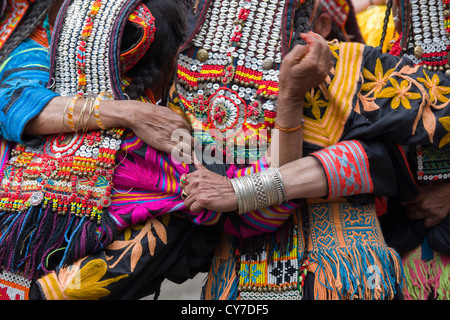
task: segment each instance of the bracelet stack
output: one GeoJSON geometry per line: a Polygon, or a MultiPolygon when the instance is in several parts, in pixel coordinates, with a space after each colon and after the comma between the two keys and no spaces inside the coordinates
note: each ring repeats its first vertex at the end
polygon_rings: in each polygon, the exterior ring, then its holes
{"type": "Polygon", "coordinates": [[[237,178],[231,179],[231,181],[237,197],[239,212],[241,215],[248,212],[255,211],[255,210],[281,204],[287,200],[284,185],[281,174],[277,168],[271,168],[265,171],[237,178]]]}

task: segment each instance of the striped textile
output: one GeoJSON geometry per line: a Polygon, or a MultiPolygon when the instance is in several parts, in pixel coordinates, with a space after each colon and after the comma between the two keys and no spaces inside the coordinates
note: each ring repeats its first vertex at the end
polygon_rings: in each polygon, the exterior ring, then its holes
{"type": "Polygon", "coordinates": [[[118,157],[118,166],[113,177],[114,187],[112,194],[112,203],[109,212],[116,222],[119,228],[125,228],[155,217],[161,216],[167,213],[179,213],[190,218],[197,224],[216,224],[221,214],[206,210],[199,213],[193,213],[188,211],[181,196],[182,190],[179,183],[181,175],[189,173],[189,166],[185,164],[179,164],[169,155],[145,145],[135,134],[130,131],[126,135],[118,157]]]}
{"type": "Polygon", "coordinates": [[[339,143],[334,146],[324,149],[313,154],[321,163],[326,173],[328,184],[328,199],[333,199],[350,195],[372,193],[374,189],[369,170],[369,160],[362,145],[357,141],[353,140],[339,143]]]}
{"type": "Polygon", "coordinates": [[[358,80],[361,75],[361,63],[363,60],[365,47],[357,43],[349,43],[344,45],[338,46],[331,43],[330,47],[336,60],[335,74],[326,90],[321,88],[323,97],[325,97],[326,107],[323,114],[318,120],[314,115],[310,113],[314,106],[315,102],[313,102],[312,108],[305,108],[304,117],[305,117],[304,130],[304,140],[309,143],[325,148],[333,145],[339,142],[343,137],[345,126],[353,110],[353,103],[355,96],[358,92],[359,88],[358,80]]]}
{"type": "MultiPolygon", "coordinates": [[[[126,135],[118,159],[118,163],[113,180],[115,186],[112,195],[112,204],[109,211],[111,215],[115,220],[119,228],[124,228],[167,213],[177,213],[190,217],[195,224],[212,225],[218,223],[221,218],[225,221],[225,229],[228,233],[244,237],[248,237],[277,230],[289,217],[297,205],[290,202],[280,205],[248,213],[239,217],[240,222],[236,225],[233,214],[225,214],[204,210],[199,213],[193,213],[187,210],[181,197],[181,189],[179,184],[180,176],[189,173],[189,166],[184,164],[178,164],[172,160],[171,156],[145,145],[131,132],[126,135]]],[[[266,160],[263,158],[250,166],[242,169],[232,165],[227,172],[229,178],[242,176],[265,170],[269,167],[266,160]]]]}

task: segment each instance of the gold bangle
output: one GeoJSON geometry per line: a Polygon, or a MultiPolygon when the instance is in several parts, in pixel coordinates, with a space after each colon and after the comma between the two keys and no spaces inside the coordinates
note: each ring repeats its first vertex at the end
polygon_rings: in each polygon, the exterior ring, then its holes
{"type": "Polygon", "coordinates": [[[62,121],[63,130],[66,131],[67,127],[65,121],[66,114],[68,110],[70,102],[71,102],[71,98],[69,98],[64,109],[62,121]]]}
{"type": "Polygon", "coordinates": [[[106,96],[110,99],[111,99],[112,101],[113,97],[110,93],[106,92],[102,92],[96,97],[94,105],[94,116],[97,124],[99,128],[104,129],[106,129],[102,123],[100,119],[100,114],[99,109],[100,103],[103,97],[106,96]]]}
{"type": "Polygon", "coordinates": [[[80,131],[79,130],[80,123],[82,123],[84,118],[87,105],[89,101],[86,97],[85,102],[80,112],[78,120],[75,128],[76,132],[80,131]]]}
{"type": "Polygon", "coordinates": [[[94,111],[94,98],[92,97],[87,98],[90,100],[90,106],[87,120],[86,121],[83,128],[83,132],[87,132],[89,127],[90,120],[94,111]]]}
{"type": "Polygon", "coordinates": [[[76,101],[81,98],[81,95],[79,93],[71,98],[69,102],[68,113],[68,124],[70,129],[74,132],[76,132],[73,119],[73,114],[76,101]]]}
{"type": "Polygon", "coordinates": [[[275,127],[281,131],[289,133],[295,132],[301,129],[303,126],[304,121],[302,119],[302,123],[297,127],[293,128],[286,128],[280,127],[275,121],[275,127]]]}

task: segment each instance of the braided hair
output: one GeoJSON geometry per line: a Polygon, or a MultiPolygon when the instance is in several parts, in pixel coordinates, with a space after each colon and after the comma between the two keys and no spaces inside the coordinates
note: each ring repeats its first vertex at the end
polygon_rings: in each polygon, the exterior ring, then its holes
{"type": "Polygon", "coordinates": [[[383,48],[385,41],[386,38],[388,25],[392,9],[393,4],[393,0],[388,0],[387,4],[387,8],[386,11],[383,25],[383,29],[381,38],[379,46],[382,48],[383,48]]]}
{"type": "Polygon", "coordinates": [[[291,48],[298,44],[302,45],[306,45],[306,42],[298,36],[302,33],[306,33],[312,30],[310,22],[310,18],[313,8],[314,4],[314,0],[306,0],[302,6],[296,11],[294,18],[294,27],[293,40],[291,46],[291,48]]]}
{"type": "Polygon", "coordinates": [[[17,48],[23,41],[27,39],[34,30],[43,22],[50,10],[55,0],[41,0],[33,2],[30,7],[19,26],[14,31],[2,47],[0,51],[0,65],[5,61],[15,48],[17,48]]]}
{"type": "MultiPolygon", "coordinates": [[[[185,39],[186,21],[186,13],[187,11],[186,2],[182,0],[147,0],[142,2],[149,8],[156,20],[156,31],[154,41],[145,55],[127,74],[132,80],[130,84],[124,91],[131,99],[137,99],[144,91],[148,87],[162,76],[165,69],[173,60],[179,48],[185,39]]],[[[125,28],[122,44],[122,49],[129,47],[139,39],[137,39],[138,33],[133,25],[129,24],[125,28]]]]}

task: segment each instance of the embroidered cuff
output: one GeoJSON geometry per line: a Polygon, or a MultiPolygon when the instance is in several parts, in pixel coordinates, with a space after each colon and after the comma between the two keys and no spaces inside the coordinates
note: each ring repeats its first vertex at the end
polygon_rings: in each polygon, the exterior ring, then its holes
{"type": "Polygon", "coordinates": [[[320,161],[326,173],[328,184],[328,199],[343,197],[360,194],[373,193],[373,185],[369,171],[369,161],[366,152],[360,143],[356,141],[345,141],[337,144],[333,146],[311,154],[320,161]]]}

